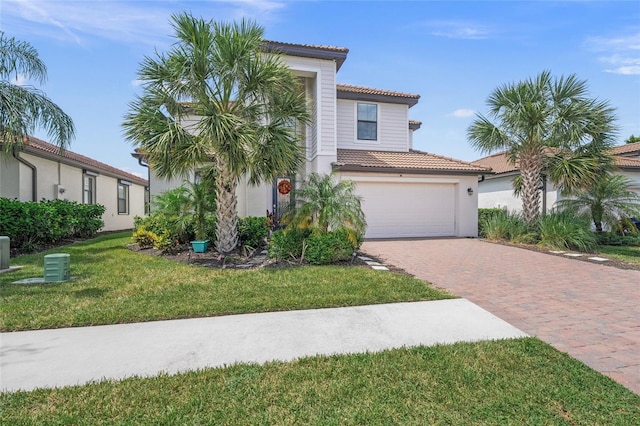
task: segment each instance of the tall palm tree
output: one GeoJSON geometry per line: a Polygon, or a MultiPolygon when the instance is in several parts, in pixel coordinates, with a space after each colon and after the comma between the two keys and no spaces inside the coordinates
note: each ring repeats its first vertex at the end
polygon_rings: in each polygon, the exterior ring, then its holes
{"type": "Polygon", "coordinates": [[[355,194],[355,183],[350,180],[341,180],[336,182],[335,174],[321,175],[312,172],[303,186],[295,191],[295,207],[284,217],[284,221],[293,226],[304,227],[314,227],[323,232],[339,229],[345,229],[349,234],[350,239],[356,246],[358,241],[364,234],[366,223],[364,214],[361,208],[361,198],[355,194]]]}
{"type": "Polygon", "coordinates": [[[590,188],[576,193],[574,197],[558,201],[558,207],[565,209],[572,209],[582,213],[589,213],[598,232],[603,232],[603,224],[608,225],[610,229],[613,229],[621,218],[635,216],[640,216],[640,195],[629,189],[632,183],[631,180],[621,175],[614,175],[607,173],[598,180],[595,185],[590,188]]]}
{"type": "Polygon", "coordinates": [[[587,83],[574,76],[554,78],[546,70],[535,78],[513,84],[506,84],[494,90],[488,99],[489,114],[494,122],[479,113],[468,130],[468,138],[472,146],[482,152],[489,153],[500,150],[505,150],[509,161],[520,169],[521,177],[519,181],[524,219],[531,224],[536,222],[540,210],[540,195],[538,187],[543,171],[566,194],[592,185],[602,171],[610,166],[611,160],[605,151],[612,146],[615,133],[613,109],[606,102],[587,98],[587,83]]]}
{"type": "Polygon", "coordinates": [[[251,184],[270,181],[278,176],[296,172],[303,163],[304,157],[292,122],[307,123],[309,118],[303,93],[297,79],[277,54],[262,50],[264,30],[254,23],[245,21],[231,24],[202,20],[184,13],[172,16],[176,42],[167,53],[156,53],[154,57],[145,57],[139,71],[144,93],[133,102],[123,124],[126,137],[141,149],[153,170],[161,177],[183,176],[196,167],[212,163],[216,171],[216,247],[222,253],[236,248],[238,242],[236,189],[240,178],[247,174],[251,184]]]}
{"type": "Polygon", "coordinates": [[[63,149],[68,145],[73,138],[75,131],[72,119],[59,107],[48,98],[45,93],[38,89],[31,86],[15,84],[15,79],[24,78],[42,84],[46,81],[47,72],[45,63],[39,58],[37,50],[29,43],[10,38],[0,31],[0,141],[4,152],[10,152],[15,149],[21,149],[28,136],[34,133],[37,127],[44,128],[53,142],[63,149]]]}

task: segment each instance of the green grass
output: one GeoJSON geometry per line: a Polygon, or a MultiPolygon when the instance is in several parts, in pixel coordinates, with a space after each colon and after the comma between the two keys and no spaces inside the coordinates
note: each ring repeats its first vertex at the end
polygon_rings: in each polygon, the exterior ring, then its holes
{"type": "Polygon", "coordinates": [[[612,258],[624,261],[631,263],[640,264],[640,247],[628,246],[610,246],[600,245],[595,248],[597,253],[603,256],[612,258]]]}
{"type": "Polygon", "coordinates": [[[130,241],[129,234],[114,234],[55,249],[51,252],[71,253],[71,275],[78,278],[70,282],[42,285],[16,285],[9,282],[24,278],[43,276],[43,253],[19,257],[11,260],[11,265],[25,265],[21,271],[0,275],[0,331],[10,331],[135,322],[155,320],[328,307],[350,306],[391,302],[444,299],[453,297],[410,276],[372,270],[367,268],[330,266],[291,268],[267,268],[245,271],[202,267],[178,263],[163,258],[130,251],[125,247],[130,241]]]}
{"type": "Polygon", "coordinates": [[[636,425],[640,415],[640,397],[611,380],[535,338],[391,350],[380,353],[307,358],[290,363],[270,363],[263,365],[237,365],[221,369],[210,369],[176,375],[108,381],[82,386],[0,394],[0,424],[20,425],[75,424],[86,425],[113,424],[201,424],[234,425],[271,424],[286,425],[307,424],[330,425],[415,425],[436,424],[459,425],[636,425]]]}

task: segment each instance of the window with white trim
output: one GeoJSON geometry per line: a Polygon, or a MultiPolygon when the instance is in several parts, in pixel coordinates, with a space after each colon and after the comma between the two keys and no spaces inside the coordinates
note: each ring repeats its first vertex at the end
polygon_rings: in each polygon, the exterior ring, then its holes
{"type": "Polygon", "coordinates": [[[83,204],[96,204],[96,175],[94,174],[85,172],[83,175],[83,204]]]}
{"type": "Polygon", "coordinates": [[[377,140],[377,104],[357,103],[357,140],[377,140]]]}
{"type": "Polygon", "coordinates": [[[129,214],[129,187],[132,183],[125,181],[118,181],[117,198],[117,206],[118,214],[129,214]]]}

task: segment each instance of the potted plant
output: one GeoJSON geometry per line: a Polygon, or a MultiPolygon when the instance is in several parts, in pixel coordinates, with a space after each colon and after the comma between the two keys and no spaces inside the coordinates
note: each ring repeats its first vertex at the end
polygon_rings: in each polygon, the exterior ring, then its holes
{"type": "Polygon", "coordinates": [[[192,248],[195,253],[203,253],[208,249],[209,241],[207,238],[207,215],[215,211],[215,199],[209,185],[204,181],[199,183],[189,183],[187,188],[192,205],[195,235],[195,240],[191,241],[192,248]]]}

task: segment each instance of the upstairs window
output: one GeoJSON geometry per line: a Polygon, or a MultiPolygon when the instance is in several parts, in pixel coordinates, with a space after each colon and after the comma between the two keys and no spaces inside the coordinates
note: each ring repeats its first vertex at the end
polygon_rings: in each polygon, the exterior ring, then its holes
{"type": "Polygon", "coordinates": [[[373,104],[357,103],[357,140],[377,140],[377,105],[373,104]]]}
{"type": "Polygon", "coordinates": [[[118,184],[117,194],[118,214],[129,214],[129,187],[132,183],[125,181],[119,181],[118,184]]]}

